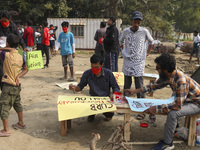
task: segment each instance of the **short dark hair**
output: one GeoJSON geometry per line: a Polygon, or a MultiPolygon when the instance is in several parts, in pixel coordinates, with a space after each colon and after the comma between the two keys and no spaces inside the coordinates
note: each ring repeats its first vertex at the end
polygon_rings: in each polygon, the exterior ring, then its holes
{"type": "Polygon", "coordinates": [[[169,54],[170,53],[164,53],[162,54],[154,60],[154,62],[160,65],[161,69],[162,70],[166,70],[170,73],[172,73],[176,68],[176,61],[174,56],[169,54]]]}
{"type": "Polygon", "coordinates": [[[46,21],[43,22],[44,27],[47,27],[48,26],[48,22],[46,21]]]}
{"type": "Polygon", "coordinates": [[[64,27],[68,27],[69,26],[69,22],[65,21],[61,23],[61,26],[64,27]]]}
{"type": "Polygon", "coordinates": [[[95,54],[91,56],[90,61],[90,62],[95,64],[98,63],[101,65],[103,64],[103,57],[101,55],[95,54]]]}
{"type": "Polygon", "coordinates": [[[106,26],[106,22],[102,21],[100,24],[100,27],[105,28],[106,26]]]}
{"type": "Polygon", "coordinates": [[[11,15],[8,11],[4,10],[3,9],[0,13],[0,18],[3,18],[4,17],[8,19],[9,20],[11,20],[11,15]]]}
{"type": "Polygon", "coordinates": [[[110,16],[112,17],[108,17],[110,18],[108,19],[112,21],[112,23],[115,23],[116,19],[114,16],[110,16]]]}
{"type": "Polygon", "coordinates": [[[50,27],[53,27],[53,24],[51,24],[50,27]]]}
{"type": "Polygon", "coordinates": [[[32,26],[32,24],[33,24],[31,20],[28,20],[27,23],[28,26],[32,26]]]}
{"type": "Polygon", "coordinates": [[[9,34],[7,38],[7,42],[11,48],[17,48],[17,47],[19,44],[19,40],[20,40],[18,36],[13,34],[9,34]]]}
{"type": "Polygon", "coordinates": [[[194,33],[198,34],[198,31],[196,30],[192,33],[194,33]]]}

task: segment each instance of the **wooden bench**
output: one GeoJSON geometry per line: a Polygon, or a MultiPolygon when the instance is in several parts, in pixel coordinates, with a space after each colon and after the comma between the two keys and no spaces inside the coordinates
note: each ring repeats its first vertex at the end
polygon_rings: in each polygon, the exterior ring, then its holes
{"type": "MultiPolygon", "coordinates": [[[[195,146],[195,141],[196,141],[195,137],[196,131],[196,122],[198,117],[200,117],[200,114],[195,114],[197,115],[186,116],[185,123],[185,128],[186,126],[189,130],[188,139],[188,146],[195,146]]],[[[138,114],[142,114],[138,112],[133,112],[130,108],[128,104],[124,104],[122,105],[117,105],[117,112],[120,113],[124,113],[124,122],[130,121],[130,114],[133,113],[138,114]]],[[[130,132],[131,134],[130,127],[130,123],[128,123],[125,127],[124,132],[124,136],[125,140],[130,141],[130,132]]],[[[165,114],[155,114],[158,115],[167,115],[165,114]]]]}
{"type": "MultiPolygon", "coordinates": [[[[195,114],[197,115],[187,116],[186,115],[185,123],[185,127],[189,128],[188,143],[189,146],[195,146],[195,141],[196,141],[195,137],[196,129],[196,122],[198,117],[200,117],[200,114],[195,114]]],[[[131,110],[128,104],[125,104],[121,105],[117,105],[117,113],[123,113],[124,115],[124,123],[131,120],[131,118],[130,116],[132,113],[137,114],[142,114],[139,112],[135,112],[131,110]]],[[[66,136],[67,134],[67,129],[70,129],[71,127],[71,120],[63,120],[65,121],[61,121],[61,136],[66,136]]],[[[124,139],[128,141],[130,141],[131,128],[130,123],[127,123],[124,129],[124,139]]],[[[165,114],[155,114],[158,115],[167,115],[165,114]]]]}

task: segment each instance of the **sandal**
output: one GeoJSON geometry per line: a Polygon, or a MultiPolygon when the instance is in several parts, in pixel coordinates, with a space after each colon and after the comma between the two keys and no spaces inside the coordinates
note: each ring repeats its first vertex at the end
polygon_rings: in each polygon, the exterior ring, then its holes
{"type": "Polygon", "coordinates": [[[6,137],[10,136],[10,133],[2,132],[4,130],[1,130],[0,133],[0,137],[6,137]]]}
{"type": "Polygon", "coordinates": [[[143,120],[144,119],[146,115],[144,114],[138,114],[137,116],[137,120],[143,120]]]}
{"type": "Polygon", "coordinates": [[[71,81],[69,82],[74,81],[75,81],[74,78],[69,78],[68,81],[71,81]]]}
{"type": "Polygon", "coordinates": [[[17,130],[20,129],[26,129],[28,127],[26,125],[22,126],[17,123],[15,124],[13,124],[12,127],[17,130]]]}

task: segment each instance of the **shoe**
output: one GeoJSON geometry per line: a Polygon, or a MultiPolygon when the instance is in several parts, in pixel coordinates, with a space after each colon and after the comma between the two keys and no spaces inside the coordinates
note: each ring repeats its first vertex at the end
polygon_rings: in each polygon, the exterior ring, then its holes
{"type": "Polygon", "coordinates": [[[91,116],[88,116],[87,120],[89,121],[87,122],[92,122],[94,120],[95,116],[96,115],[90,115],[91,116]]]}
{"type": "Polygon", "coordinates": [[[162,140],[160,140],[158,144],[153,147],[152,150],[172,150],[176,147],[173,145],[173,142],[169,143],[171,144],[167,144],[162,140]]]}
{"type": "Polygon", "coordinates": [[[43,68],[43,69],[48,68],[48,65],[45,64],[43,68]]]}
{"type": "Polygon", "coordinates": [[[74,78],[69,78],[68,81],[70,82],[75,81],[74,78]]]}
{"type": "Polygon", "coordinates": [[[17,123],[15,124],[13,124],[12,127],[17,130],[20,129],[26,129],[28,127],[26,125],[22,126],[17,123]]]}

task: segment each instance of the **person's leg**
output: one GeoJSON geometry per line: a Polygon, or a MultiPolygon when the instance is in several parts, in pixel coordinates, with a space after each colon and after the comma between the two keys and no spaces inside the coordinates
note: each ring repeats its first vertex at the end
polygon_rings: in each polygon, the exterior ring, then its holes
{"type": "Polygon", "coordinates": [[[190,54],[189,63],[191,63],[192,58],[195,52],[195,48],[193,48],[190,54]]]}
{"type": "Polygon", "coordinates": [[[115,72],[116,68],[116,61],[115,63],[116,59],[115,61],[116,53],[112,53],[111,51],[110,56],[110,70],[113,72],[115,72]]]}
{"type": "Polygon", "coordinates": [[[47,68],[49,64],[49,48],[50,47],[46,46],[46,64],[47,68]]]}
{"type": "Polygon", "coordinates": [[[124,89],[130,89],[132,84],[132,76],[124,76],[124,89]]]}
{"type": "Polygon", "coordinates": [[[173,111],[173,110],[168,113],[166,123],[165,125],[164,138],[163,137],[164,142],[168,144],[172,142],[177,123],[179,117],[190,115],[199,114],[200,112],[200,110],[198,106],[192,103],[187,103],[189,104],[184,104],[181,108],[181,109],[177,111],[173,111]]]}
{"type": "Polygon", "coordinates": [[[64,78],[67,79],[67,71],[68,67],[67,64],[64,68],[64,78]]]}
{"type": "MultiPolygon", "coordinates": [[[[135,81],[135,87],[136,89],[144,87],[143,86],[143,76],[139,76],[141,77],[134,77],[135,81]]],[[[145,98],[145,94],[143,93],[137,93],[137,98],[145,98]]]]}
{"type": "Polygon", "coordinates": [[[71,77],[69,80],[70,81],[74,81],[74,74],[73,69],[74,71],[73,66],[73,59],[72,54],[68,55],[67,56],[67,62],[69,65],[71,77]]]}
{"type": "Polygon", "coordinates": [[[17,111],[18,119],[18,125],[22,126],[23,128],[25,125],[23,121],[23,111],[19,111],[18,113],[17,111]]]}
{"type": "Polygon", "coordinates": [[[105,56],[104,65],[105,68],[110,69],[110,52],[105,52],[105,56]]]}
{"type": "Polygon", "coordinates": [[[70,66],[70,68],[71,78],[75,79],[74,78],[73,67],[74,66],[70,66]]]}
{"type": "Polygon", "coordinates": [[[63,55],[61,56],[62,60],[62,64],[64,69],[64,77],[60,78],[62,80],[63,79],[67,79],[67,68],[68,70],[67,61],[67,55],[63,55]]]}
{"type": "Polygon", "coordinates": [[[118,46],[118,50],[116,54],[115,52],[115,72],[118,72],[118,60],[120,48],[120,46],[118,46]]]}

